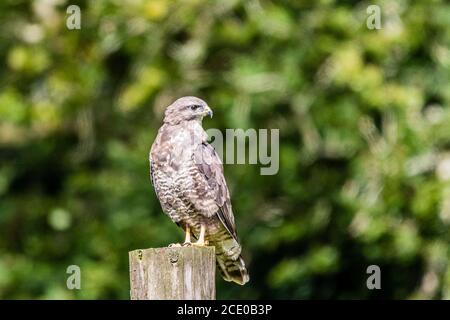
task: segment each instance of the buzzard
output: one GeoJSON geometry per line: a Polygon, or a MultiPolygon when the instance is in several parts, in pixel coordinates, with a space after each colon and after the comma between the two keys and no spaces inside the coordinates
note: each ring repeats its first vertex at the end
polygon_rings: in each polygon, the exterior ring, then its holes
{"type": "MultiPolygon", "coordinates": [[[[227,281],[231,281],[243,285],[250,279],[241,255],[241,247],[238,241],[229,193],[224,177],[222,164],[215,150],[207,141],[208,136],[202,127],[202,118],[207,115],[212,116],[212,111],[206,102],[196,97],[189,96],[180,98],[166,108],[164,121],[152,146],[149,154],[150,168],[150,177],[163,211],[179,226],[185,230],[185,240],[183,246],[193,245],[198,246],[213,245],[216,251],[216,261],[223,278],[227,281]],[[191,242],[191,235],[196,238],[198,242],[191,242]]],[[[170,246],[181,246],[181,244],[173,244],[170,246]]]]}

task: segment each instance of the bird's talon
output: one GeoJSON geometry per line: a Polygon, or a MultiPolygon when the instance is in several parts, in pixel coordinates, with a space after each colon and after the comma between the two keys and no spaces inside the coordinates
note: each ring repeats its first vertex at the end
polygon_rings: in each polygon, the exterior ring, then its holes
{"type": "Polygon", "coordinates": [[[181,245],[184,247],[190,246],[193,244],[190,242],[186,242],[181,245]]]}
{"type": "Polygon", "coordinates": [[[173,247],[181,247],[182,245],[178,243],[172,243],[171,245],[170,243],[168,247],[172,248],[173,247]]]}

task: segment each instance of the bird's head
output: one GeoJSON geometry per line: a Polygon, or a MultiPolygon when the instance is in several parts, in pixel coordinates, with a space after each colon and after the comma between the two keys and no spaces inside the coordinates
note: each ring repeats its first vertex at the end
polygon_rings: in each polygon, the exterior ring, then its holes
{"type": "Polygon", "coordinates": [[[191,96],[187,96],[178,99],[166,108],[164,122],[171,124],[177,124],[186,121],[196,120],[200,121],[207,115],[211,117],[213,116],[213,112],[206,102],[196,97],[191,96]]]}

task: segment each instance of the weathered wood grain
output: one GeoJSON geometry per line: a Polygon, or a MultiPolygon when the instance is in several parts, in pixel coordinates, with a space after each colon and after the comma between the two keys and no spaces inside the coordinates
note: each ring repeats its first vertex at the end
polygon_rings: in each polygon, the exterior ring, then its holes
{"type": "Polygon", "coordinates": [[[190,247],[155,248],[136,250],[129,252],[130,274],[130,295],[132,300],[215,300],[215,251],[214,247],[204,247],[188,246],[190,247]]]}

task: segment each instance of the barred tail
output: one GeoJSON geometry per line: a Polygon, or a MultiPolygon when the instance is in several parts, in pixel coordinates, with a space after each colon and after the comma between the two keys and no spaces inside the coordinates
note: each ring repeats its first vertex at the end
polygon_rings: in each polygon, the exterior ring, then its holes
{"type": "Polygon", "coordinates": [[[231,238],[221,241],[215,242],[214,245],[216,248],[216,259],[219,270],[224,280],[234,282],[238,284],[243,285],[249,281],[249,275],[242,257],[240,254],[241,250],[241,246],[239,244],[234,238],[230,237],[231,238]]]}
{"type": "Polygon", "coordinates": [[[246,284],[249,280],[249,276],[243,260],[241,256],[239,256],[238,260],[229,262],[225,260],[225,265],[221,265],[218,259],[218,263],[219,269],[224,280],[234,282],[240,285],[246,284]]]}

